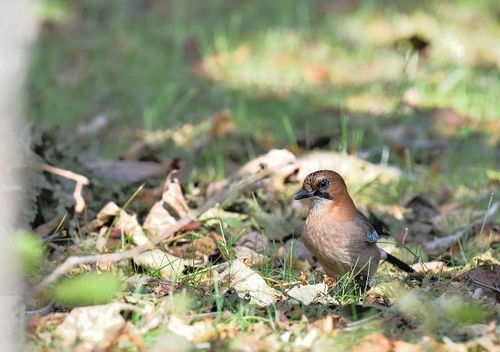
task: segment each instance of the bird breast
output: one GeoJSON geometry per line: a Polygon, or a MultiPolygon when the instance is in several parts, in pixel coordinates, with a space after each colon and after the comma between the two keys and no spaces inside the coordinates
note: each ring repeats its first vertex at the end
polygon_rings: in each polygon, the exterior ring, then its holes
{"type": "Polygon", "coordinates": [[[347,221],[336,220],[327,212],[312,208],[308,215],[302,237],[303,242],[318,260],[325,271],[329,276],[339,276],[344,274],[351,269],[359,269],[364,273],[374,274],[380,258],[380,253],[376,245],[367,243],[364,239],[363,229],[354,221],[345,220],[347,221]]]}

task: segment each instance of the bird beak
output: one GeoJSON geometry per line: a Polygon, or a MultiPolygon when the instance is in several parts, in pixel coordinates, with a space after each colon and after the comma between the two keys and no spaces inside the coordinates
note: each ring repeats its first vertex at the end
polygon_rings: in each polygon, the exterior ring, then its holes
{"type": "Polygon", "coordinates": [[[302,189],[298,191],[293,197],[294,200],[298,200],[307,198],[312,197],[314,192],[309,192],[304,189],[302,189]]]}

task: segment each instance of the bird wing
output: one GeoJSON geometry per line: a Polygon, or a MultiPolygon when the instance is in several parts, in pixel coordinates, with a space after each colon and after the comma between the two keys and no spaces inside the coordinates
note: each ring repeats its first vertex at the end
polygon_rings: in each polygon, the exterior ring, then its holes
{"type": "Polygon", "coordinates": [[[375,243],[379,240],[379,236],[376,230],[373,230],[371,233],[365,234],[366,241],[371,243],[375,243]]]}
{"type": "Polygon", "coordinates": [[[362,213],[358,211],[357,217],[356,220],[359,226],[363,229],[365,240],[367,242],[372,243],[376,243],[379,239],[380,237],[378,233],[370,222],[363,213],[362,213]]]}

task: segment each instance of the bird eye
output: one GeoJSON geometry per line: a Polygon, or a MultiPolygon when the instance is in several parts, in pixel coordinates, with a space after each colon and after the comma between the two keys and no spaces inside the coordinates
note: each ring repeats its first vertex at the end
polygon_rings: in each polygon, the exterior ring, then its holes
{"type": "Polygon", "coordinates": [[[320,181],[320,184],[319,184],[321,188],[326,188],[328,186],[329,182],[327,179],[322,179],[324,180],[320,181]]]}

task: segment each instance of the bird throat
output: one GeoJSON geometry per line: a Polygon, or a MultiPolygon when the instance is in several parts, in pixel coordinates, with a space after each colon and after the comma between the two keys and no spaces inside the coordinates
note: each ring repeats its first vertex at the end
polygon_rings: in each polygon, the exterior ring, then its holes
{"type": "Polygon", "coordinates": [[[330,218],[336,221],[346,221],[351,220],[355,217],[356,213],[356,209],[352,200],[348,195],[346,198],[331,200],[319,196],[315,196],[310,198],[310,212],[317,216],[330,218]]]}
{"type": "Polygon", "coordinates": [[[326,208],[331,202],[331,200],[318,196],[314,196],[310,198],[311,210],[322,210],[326,208]]]}

